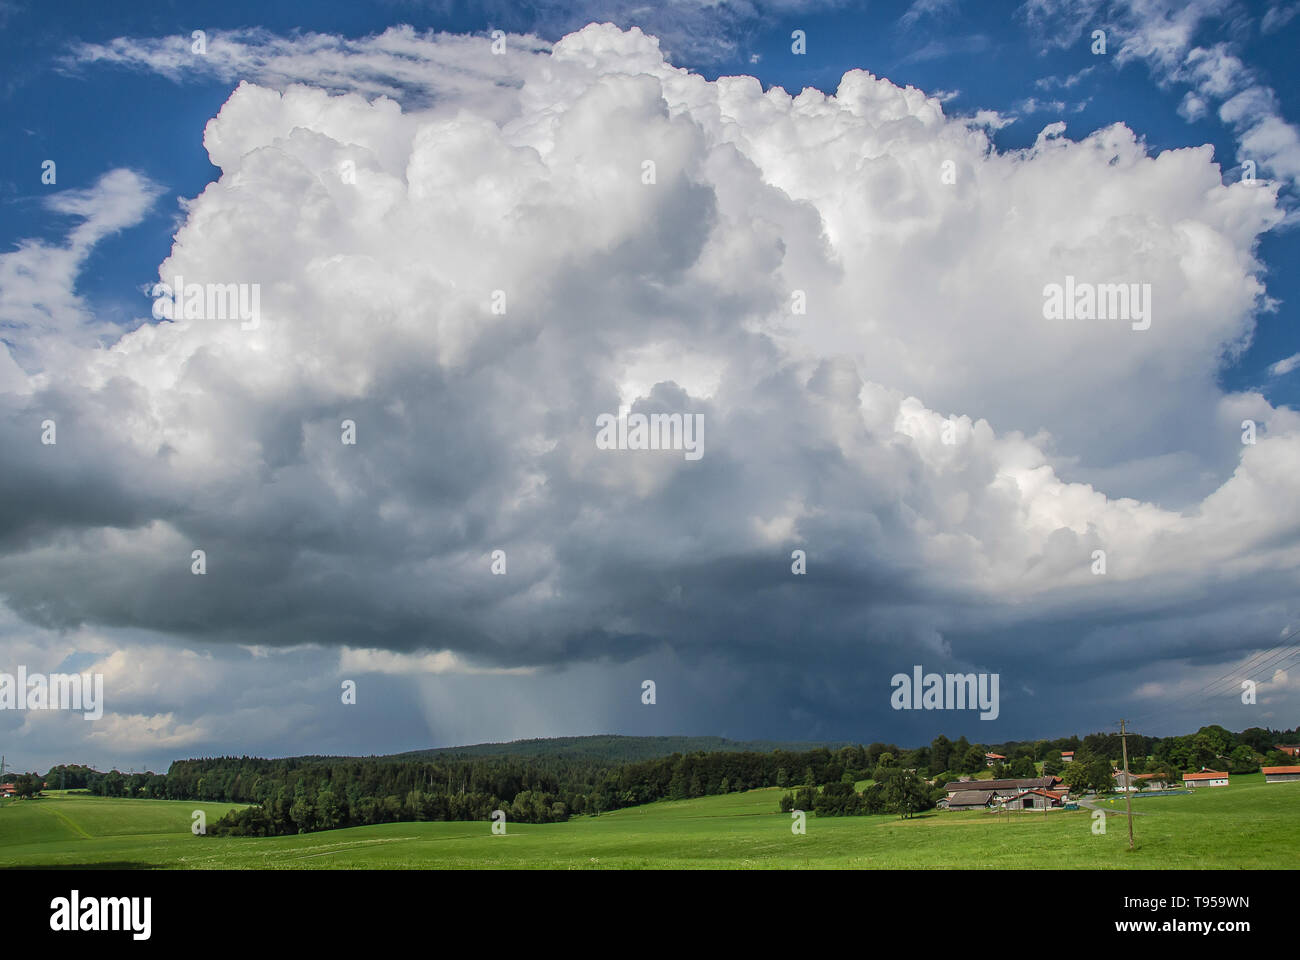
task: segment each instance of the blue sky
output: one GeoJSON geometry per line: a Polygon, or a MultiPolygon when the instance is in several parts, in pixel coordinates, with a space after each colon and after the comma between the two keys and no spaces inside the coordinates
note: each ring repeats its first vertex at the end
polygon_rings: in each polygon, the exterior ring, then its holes
{"type": "Polygon", "coordinates": [[[1300,2],[1129,0],[676,3],[648,11],[633,3],[222,3],[105,5],[0,0],[0,339],[24,369],[0,355],[0,438],[10,451],[0,522],[0,650],[39,668],[102,669],[121,707],[99,728],[0,726],[32,765],[88,756],[156,766],[189,752],[381,752],[488,739],[609,732],[927,742],[939,732],[987,741],[1091,731],[1140,706],[1162,734],[1213,722],[1294,726],[1300,687],[1276,676],[1263,719],[1230,698],[1208,717],[1194,695],[1298,624],[1300,420],[1300,95],[1294,69],[1300,2]],[[1140,270],[1176,308],[1150,335],[1043,333],[1034,300],[1053,270],[1140,270]],[[247,341],[150,319],[148,291],[171,256],[171,268],[256,280],[279,324],[247,341]],[[648,410],[705,409],[710,453],[692,473],[616,459],[590,463],[586,423],[625,402],[648,410]],[[1001,672],[1005,704],[998,722],[890,712],[886,678],[913,665],[1001,672]],[[501,329],[474,311],[502,259],[516,284],[548,294],[501,329]],[[834,106],[758,101],[717,78],[756,76],[765,90],[836,92],[846,72],[866,70],[834,106]],[[622,194],[599,171],[659,150],[662,192],[622,194]],[[928,163],[951,154],[982,174],[983,191],[936,201],[928,163]],[[500,545],[524,585],[498,595],[465,570],[500,545]],[[205,594],[168,565],[201,542],[214,559],[205,594]],[[364,204],[335,193],[330,163],[360,157],[364,204]],[[361,422],[363,466],[335,460],[337,419],[361,422]],[[21,445],[48,415],[61,419],[60,461],[21,445]],[[358,713],[339,717],[332,690],[349,675],[367,677],[358,713]],[[784,326],[788,287],[805,285],[814,305],[807,327],[784,326]],[[682,83],[630,28],[658,37],[668,62],[709,82],[682,83]],[[659,677],[661,712],[647,714],[638,699],[643,676],[659,677]],[[951,461],[938,430],[955,422],[970,460],[951,461]],[[1247,158],[1259,167],[1258,202],[1235,188],[1247,158]],[[810,577],[789,582],[790,550],[809,547],[810,577]],[[1237,423],[1256,418],[1266,443],[1244,448],[1237,423]],[[512,58],[485,53],[493,29],[509,33],[512,58]],[[1086,573],[1095,547],[1111,554],[1109,579],[1086,573]],[[202,29],[210,51],[190,57],[190,32],[202,29]],[[1209,144],[1216,162],[1170,153],[1209,144]],[[376,104],[380,88],[402,104],[400,116],[376,104]]]}

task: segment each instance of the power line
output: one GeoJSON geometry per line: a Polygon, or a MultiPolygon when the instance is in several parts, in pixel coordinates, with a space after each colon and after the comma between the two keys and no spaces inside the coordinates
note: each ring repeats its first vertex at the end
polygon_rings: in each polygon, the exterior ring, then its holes
{"type": "Polygon", "coordinates": [[[1240,671],[1229,677],[1215,683],[1211,688],[1182,697],[1178,702],[1207,699],[1239,692],[1241,681],[1264,682],[1278,669],[1284,669],[1294,657],[1300,654],[1300,645],[1289,649],[1250,669],[1240,671]]]}
{"type": "Polygon", "coordinates": [[[1282,652],[1272,653],[1266,659],[1255,665],[1241,668],[1232,676],[1221,679],[1210,685],[1212,689],[1222,684],[1226,684],[1222,689],[1218,690],[1209,689],[1206,693],[1223,692],[1231,688],[1240,675],[1249,678],[1250,674],[1273,669],[1281,662],[1287,660],[1300,652],[1300,645],[1294,645],[1284,648],[1273,648],[1282,652]]]}
{"type": "MultiPolygon", "coordinates": [[[[1159,716],[1165,716],[1192,700],[1224,693],[1232,686],[1220,686],[1226,682],[1242,679],[1244,672],[1255,673],[1262,669],[1272,669],[1282,662],[1300,653],[1300,645],[1286,645],[1285,641],[1300,634],[1300,627],[1283,636],[1283,644],[1248,657],[1226,673],[1211,681],[1198,690],[1179,696],[1160,707],[1137,716],[1134,721],[1143,721],[1159,716]]],[[[1244,679],[1252,679],[1248,675],[1244,679]]]]}
{"type": "MultiPolygon", "coordinates": [[[[1253,671],[1278,658],[1280,650],[1282,656],[1286,656],[1288,650],[1300,650],[1300,645],[1288,645],[1283,642],[1277,646],[1249,658],[1244,662],[1232,668],[1229,672],[1210,682],[1195,693],[1190,695],[1195,696],[1209,692],[1214,688],[1225,682],[1235,679],[1248,670],[1253,671]]],[[[1300,627],[1284,636],[1281,640],[1286,641],[1300,633],[1300,627]]]]}

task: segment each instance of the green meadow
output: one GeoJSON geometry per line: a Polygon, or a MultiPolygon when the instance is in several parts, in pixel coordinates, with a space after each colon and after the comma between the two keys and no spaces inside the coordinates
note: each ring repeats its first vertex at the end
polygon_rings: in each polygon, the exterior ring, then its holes
{"type": "Polygon", "coordinates": [[[1092,810],[1000,813],[933,811],[906,821],[892,816],[821,818],[808,814],[806,836],[792,835],[790,815],[776,811],[782,790],[766,789],[681,801],[666,801],[553,825],[508,824],[506,836],[493,836],[489,823],[447,822],[395,823],[279,838],[222,838],[193,836],[190,831],[192,810],[204,809],[210,824],[233,805],[187,801],[110,799],[70,793],[0,804],[0,868],[78,867],[191,869],[618,868],[1157,868],[1186,869],[1295,868],[1300,866],[1300,784],[1265,784],[1259,775],[1234,776],[1232,786],[1175,796],[1144,796],[1133,799],[1137,848],[1130,853],[1123,797],[1100,803],[1106,814],[1104,835],[1095,833],[1092,810]]]}

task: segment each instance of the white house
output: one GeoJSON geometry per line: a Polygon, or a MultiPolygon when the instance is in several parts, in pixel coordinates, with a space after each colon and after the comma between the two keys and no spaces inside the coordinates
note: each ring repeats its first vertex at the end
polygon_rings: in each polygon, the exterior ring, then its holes
{"type": "Polygon", "coordinates": [[[1225,787],[1229,785],[1229,773],[1203,770],[1198,772],[1185,774],[1183,778],[1184,784],[1189,787],[1225,787]]]}

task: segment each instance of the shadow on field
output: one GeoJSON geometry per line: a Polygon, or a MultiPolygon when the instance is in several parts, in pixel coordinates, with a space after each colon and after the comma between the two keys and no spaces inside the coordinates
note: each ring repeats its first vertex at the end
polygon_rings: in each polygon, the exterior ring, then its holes
{"type": "Polygon", "coordinates": [[[0,872],[45,871],[60,871],[71,870],[80,871],[103,870],[145,870],[158,869],[157,865],[143,862],[119,861],[109,861],[109,862],[26,865],[14,865],[0,867],[0,872]]]}

